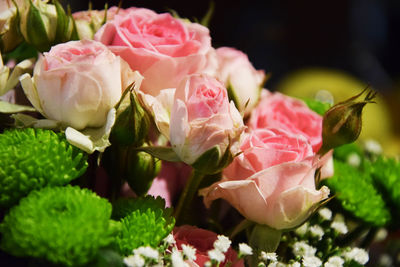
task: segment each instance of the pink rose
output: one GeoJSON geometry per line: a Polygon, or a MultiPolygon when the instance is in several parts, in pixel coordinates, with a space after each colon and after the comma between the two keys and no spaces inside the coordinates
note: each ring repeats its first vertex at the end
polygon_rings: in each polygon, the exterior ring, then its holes
{"type": "Polygon", "coordinates": [[[264,128],[276,128],[283,129],[295,134],[301,134],[307,138],[311,144],[314,152],[318,151],[322,144],[322,117],[308,108],[306,104],[300,100],[278,93],[271,93],[265,90],[263,90],[260,101],[255,109],[252,111],[248,126],[253,129],[264,128]]]}
{"type": "Polygon", "coordinates": [[[226,200],[248,219],[261,224],[265,224],[276,229],[288,229],[299,225],[309,216],[316,204],[328,197],[329,189],[325,186],[316,191],[314,177],[315,169],[325,162],[314,160],[311,146],[303,136],[293,134],[284,130],[272,129],[256,129],[244,137],[241,146],[242,154],[236,157],[231,164],[223,172],[223,179],[207,188],[201,190],[206,206],[210,205],[214,199],[222,198],[226,200]]]}
{"type": "MultiPolygon", "coordinates": [[[[180,227],[175,227],[173,232],[177,247],[180,251],[182,248],[182,244],[189,245],[193,246],[196,250],[196,258],[195,262],[189,262],[190,266],[204,266],[205,263],[210,260],[207,252],[214,248],[213,244],[217,239],[217,234],[213,232],[195,227],[193,226],[185,225],[180,227]]],[[[225,254],[225,260],[220,266],[225,266],[240,267],[244,266],[244,261],[237,258],[237,253],[230,247],[225,254]],[[233,265],[228,265],[228,263],[231,264],[233,265]]]]}
{"type": "Polygon", "coordinates": [[[105,45],[94,41],[84,40],[64,43],[54,46],[48,53],[44,53],[39,59],[35,66],[33,78],[26,74],[20,78],[25,94],[35,108],[45,117],[59,122],[65,126],[70,126],[78,130],[88,127],[101,127],[106,121],[107,114],[120,99],[123,91],[133,80],[133,73],[124,61],[113,54],[105,45]]]}
{"type": "Polygon", "coordinates": [[[141,90],[154,96],[158,94],[161,89],[171,88],[175,88],[185,75],[202,72],[207,66],[207,60],[208,54],[211,50],[211,39],[207,28],[195,23],[190,23],[186,21],[174,18],[168,13],[162,14],[158,14],[148,9],[142,8],[135,8],[123,15],[117,15],[113,20],[106,23],[95,35],[95,39],[105,44],[116,54],[120,56],[127,61],[133,70],[138,70],[145,78],[142,84],[141,90]]]}
{"type": "Polygon", "coordinates": [[[147,194],[155,197],[160,196],[165,199],[167,207],[171,207],[175,203],[176,199],[185,186],[186,182],[190,175],[192,169],[188,165],[178,162],[169,162],[163,161],[160,173],[158,175],[154,180],[147,194]]]}
{"type": "MultiPolygon", "coordinates": [[[[202,154],[215,147],[217,148],[221,156],[228,149],[234,149],[237,142],[244,128],[243,121],[233,102],[229,103],[226,89],[220,82],[213,78],[203,75],[192,75],[187,77],[180,83],[175,92],[174,99],[169,128],[169,136],[171,145],[182,161],[188,164],[194,163],[202,154]]],[[[237,151],[231,151],[234,155],[237,151]]]]}
{"type": "Polygon", "coordinates": [[[219,65],[217,72],[217,78],[223,82],[227,88],[231,89],[235,103],[239,111],[243,111],[245,115],[249,114],[252,108],[257,104],[265,77],[265,73],[261,70],[257,72],[248,59],[247,55],[240,51],[233,48],[223,47],[216,49],[217,58],[219,65]]]}

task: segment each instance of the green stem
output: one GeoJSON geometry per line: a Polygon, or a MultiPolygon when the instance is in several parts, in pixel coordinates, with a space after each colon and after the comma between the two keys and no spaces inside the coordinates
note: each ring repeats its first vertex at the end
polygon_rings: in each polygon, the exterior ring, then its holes
{"type": "Polygon", "coordinates": [[[178,226],[179,225],[180,225],[184,222],[185,218],[185,214],[189,209],[190,208],[193,201],[193,199],[196,193],[204,175],[193,169],[192,173],[179,199],[177,207],[176,207],[174,215],[178,226]]]}
{"type": "Polygon", "coordinates": [[[254,224],[254,223],[246,219],[245,219],[239,223],[239,224],[235,226],[231,234],[230,235],[230,239],[233,240],[236,235],[244,230],[254,224]]]}

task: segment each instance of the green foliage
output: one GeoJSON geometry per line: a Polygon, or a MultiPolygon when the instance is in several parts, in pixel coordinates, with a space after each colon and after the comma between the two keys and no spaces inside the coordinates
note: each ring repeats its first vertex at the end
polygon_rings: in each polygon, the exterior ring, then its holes
{"type": "Polygon", "coordinates": [[[169,208],[165,209],[165,202],[162,198],[158,197],[156,199],[150,196],[133,199],[125,199],[118,200],[114,206],[113,218],[121,218],[121,230],[116,238],[116,245],[121,253],[124,255],[128,255],[132,253],[132,250],[141,246],[147,246],[156,247],[172,230],[175,224],[175,220],[172,214],[172,209],[169,208]]]}
{"type": "Polygon", "coordinates": [[[362,172],[351,166],[345,163],[335,160],[334,164],[335,168],[335,173],[333,177],[324,181],[334,193],[335,193],[343,208],[366,223],[375,226],[383,226],[389,222],[391,218],[391,216],[381,195],[376,189],[368,172],[362,172]]]}
{"type": "Polygon", "coordinates": [[[18,205],[11,208],[9,214],[5,216],[4,220],[0,226],[0,231],[3,236],[0,245],[2,249],[15,256],[27,256],[45,259],[53,263],[68,266],[80,266],[92,260],[100,248],[106,246],[112,241],[111,237],[115,230],[110,220],[111,212],[111,204],[105,199],[101,198],[89,190],[69,185],[65,187],[47,187],[41,190],[31,192],[27,197],[22,199],[18,205]]]}
{"type": "Polygon", "coordinates": [[[316,100],[308,98],[305,98],[301,100],[304,101],[309,108],[320,115],[324,115],[324,114],[331,106],[331,104],[326,102],[323,102],[316,100]]]}
{"type": "Polygon", "coordinates": [[[50,130],[27,128],[29,129],[14,129],[6,131],[0,135],[0,152],[1,156],[0,167],[0,206],[8,207],[17,203],[19,199],[27,195],[30,191],[48,186],[58,186],[67,184],[72,180],[82,175],[85,171],[87,167],[86,154],[68,143],[63,135],[57,134],[50,130]]]}
{"type": "Polygon", "coordinates": [[[362,161],[363,157],[363,152],[361,148],[355,143],[351,143],[349,144],[343,145],[339,147],[334,149],[334,157],[344,162],[346,162],[348,161],[350,156],[355,155],[359,156],[362,161]]]}
{"type": "Polygon", "coordinates": [[[400,162],[392,158],[387,158],[380,156],[369,166],[371,174],[375,182],[382,191],[382,194],[385,196],[389,203],[393,205],[395,210],[399,211],[400,207],[400,162]]]}

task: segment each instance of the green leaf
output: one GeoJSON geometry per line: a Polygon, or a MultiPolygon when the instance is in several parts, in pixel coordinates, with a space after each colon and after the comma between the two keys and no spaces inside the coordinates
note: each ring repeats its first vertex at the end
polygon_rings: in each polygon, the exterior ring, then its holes
{"type": "Polygon", "coordinates": [[[335,173],[333,177],[325,180],[324,181],[337,197],[336,198],[341,204],[344,209],[355,217],[363,221],[368,224],[379,227],[387,224],[391,219],[391,215],[381,195],[377,190],[373,183],[372,179],[368,172],[363,172],[347,164],[337,160],[334,161],[335,173]]]}
{"type": "Polygon", "coordinates": [[[316,100],[308,98],[302,98],[302,100],[306,103],[309,108],[320,115],[324,115],[324,114],[331,106],[331,104],[326,102],[323,102],[316,100]]]}
{"type": "Polygon", "coordinates": [[[34,112],[36,112],[36,109],[32,107],[28,106],[13,104],[5,101],[1,101],[0,99],[0,113],[15,113],[27,111],[34,112]]]}
{"type": "Polygon", "coordinates": [[[181,162],[180,158],[178,156],[175,152],[171,147],[161,146],[144,146],[136,149],[139,151],[143,151],[159,159],[172,162],[181,162]]]}

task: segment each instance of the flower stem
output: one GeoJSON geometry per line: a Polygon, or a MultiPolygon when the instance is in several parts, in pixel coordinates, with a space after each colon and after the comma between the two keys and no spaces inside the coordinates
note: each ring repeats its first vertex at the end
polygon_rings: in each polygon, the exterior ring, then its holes
{"type": "Polygon", "coordinates": [[[176,207],[174,215],[178,226],[184,223],[186,218],[185,217],[190,208],[193,201],[193,199],[196,193],[204,175],[193,169],[192,173],[179,199],[178,205],[176,207]]]}

